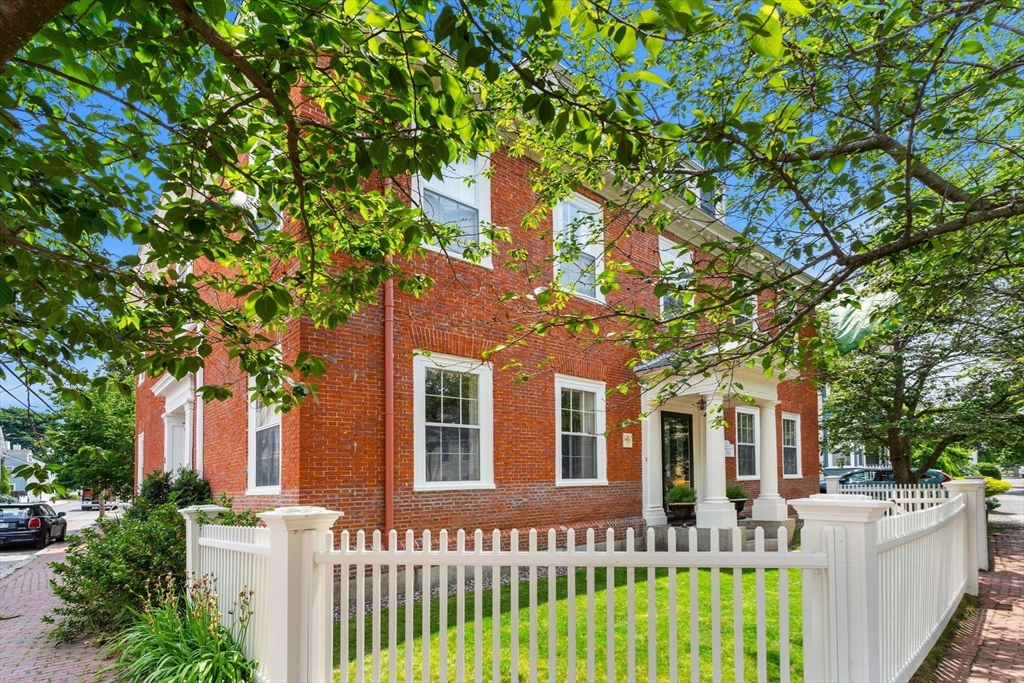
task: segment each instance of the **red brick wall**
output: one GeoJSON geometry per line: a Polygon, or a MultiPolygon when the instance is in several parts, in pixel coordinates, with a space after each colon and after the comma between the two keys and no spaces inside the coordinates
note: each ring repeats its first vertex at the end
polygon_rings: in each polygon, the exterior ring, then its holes
{"type": "MultiPolygon", "coordinates": [[[[515,321],[525,320],[533,304],[497,303],[505,292],[529,293],[552,279],[550,218],[535,231],[516,227],[535,203],[526,175],[533,163],[498,153],[492,158],[492,222],[513,229],[515,247],[527,250],[529,258],[516,269],[504,267],[511,244],[500,243],[493,270],[430,252],[411,267],[434,277],[434,287],[419,298],[395,292],[395,524],[397,528],[502,528],[580,524],[597,520],[631,520],[642,514],[642,444],[639,424],[612,430],[606,441],[607,487],[555,487],[555,372],[605,382],[608,389],[636,378],[625,366],[632,353],[624,347],[555,330],[493,356],[494,490],[413,492],[413,353],[416,348],[475,359],[492,346],[506,341],[515,321]],[[534,376],[517,386],[515,368],[502,370],[509,363],[534,376]],[[622,448],[622,431],[633,434],[633,448],[622,448]]],[[[282,420],[282,493],[278,496],[246,496],[247,442],[246,380],[220,350],[207,362],[205,381],[210,384],[232,383],[234,398],[205,405],[204,470],[215,492],[227,491],[237,507],[262,508],[292,504],[316,504],[345,512],[341,525],[351,530],[381,528],[384,520],[384,378],[382,294],[375,306],[368,306],[335,331],[316,329],[306,320],[295,321],[281,343],[286,356],[304,350],[333,359],[314,399],[309,399],[282,420]]],[[[778,432],[781,440],[781,411],[801,413],[804,480],[778,480],[783,497],[800,497],[817,490],[817,400],[811,384],[786,382],[779,387],[778,432]]],[[[658,235],[637,231],[617,242],[612,258],[650,268],[658,264],[658,235]]],[[[140,427],[146,430],[147,469],[155,448],[162,465],[162,402],[140,388],[140,427]]],[[[625,276],[618,291],[608,294],[608,303],[656,309],[658,304],[649,284],[625,276]]],[[[639,411],[638,392],[608,396],[606,425],[612,427],[639,411]]],[[[612,214],[606,217],[608,238],[620,235],[623,221],[612,214]]],[[[571,304],[591,313],[603,310],[600,305],[577,299],[571,304]]],[[[616,323],[604,323],[600,336],[618,328],[616,323]]],[[[726,467],[731,484],[735,466],[731,458],[726,467]]],[[[756,481],[744,484],[756,496],[756,481]]]]}

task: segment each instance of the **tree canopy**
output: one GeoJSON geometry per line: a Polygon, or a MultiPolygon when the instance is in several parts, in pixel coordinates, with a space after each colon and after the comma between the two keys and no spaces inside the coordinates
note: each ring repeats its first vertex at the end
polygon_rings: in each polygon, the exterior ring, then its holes
{"type": "MultiPolygon", "coordinates": [[[[428,2],[162,0],[158,1],[12,0],[0,6],[0,216],[0,374],[51,386],[86,406],[90,379],[75,362],[88,355],[126,359],[136,371],[181,375],[199,368],[218,342],[226,344],[244,369],[261,377],[257,388],[286,405],[313,390],[307,380],[325,371],[324,360],[302,355],[286,366],[272,352],[273,331],[300,315],[329,328],[343,323],[389,279],[413,294],[432,284],[411,259],[428,239],[456,249],[450,232],[426,219],[406,190],[409,174],[437,175],[444,164],[504,148],[540,161],[531,177],[538,200],[522,224],[534,229],[552,203],[579,185],[617,190],[609,206],[626,217],[623,232],[659,229],[684,215],[701,226],[698,246],[717,257],[694,265],[695,278],[614,261],[609,242],[598,287],[611,292],[625,276],[661,278],[658,288],[690,303],[665,320],[659,312],[615,307],[597,315],[576,312],[557,282],[538,282],[539,293],[507,293],[534,312],[516,338],[558,327],[605,340],[604,320],[626,321],[628,330],[609,339],[634,346],[642,358],[672,350],[676,368],[754,361],[776,373],[804,354],[796,338],[818,304],[859,295],[852,281],[867,268],[1020,272],[1024,196],[1020,132],[1024,40],[1019,3],[1008,1],[816,4],[794,0],[716,5],[699,0],[602,3],[549,0],[528,4],[483,0],[428,2]],[[734,321],[751,294],[767,287],[778,292],[757,331],[734,321]],[[141,258],[112,252],[112,239],[145,245],[141,258]],[[186,267],[202,257],[221,267],[205,274],[186,267]],[[693,209],[702,200],[725,207],[714,217],[693,209]],[[231,202],[234,191],[259,202],[231,202]],[[261,229],[285,220],[286,231],[261,229]]],[[[514,267],[527,256],[507,241],[509,226],[490,226],[494,245],[514,267]]],[[[942,289],[915,286],[906,295],[925,307],[944,296],[942,289]]]]}

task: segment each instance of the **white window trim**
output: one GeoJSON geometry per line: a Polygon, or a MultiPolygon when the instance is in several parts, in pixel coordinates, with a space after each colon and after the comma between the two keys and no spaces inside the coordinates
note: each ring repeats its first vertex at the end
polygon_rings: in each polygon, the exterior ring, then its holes
{"type": "MultiPolygon", "coordinates": [[[[595,215],[596,219],[600,221],[601,242],[597,244],[586,244],[581,251],[595,257],[595,279],[603,272],[605,263],[604,258],[604,252],[605,228],[603,211],[600,205],[577,192],[564,200],[559,201],[552,210],[552,235],[553,251],[555,256],[554,267],[554,281],[559,283],[561,272],[560,264],[564,263],[558,257],[557,237],[564,228],[561,208],[564,202],[570,200],[579,204],[595,215]]],[[[573,295],[588,301],[604,303],[605,297],[599,286],[595,286],[595,297],[579,293],[573,288],[573,295]]]]}
{"type": "MultiPolygon", "coordinates": [[[[257,411],[255,402],[247,393],[248,419],[247,427],[248,439],[247,476],[247,489],[244,495],[251,496],[276,495],[281,493],[281,487],[280,482],[283,478],[284,445],[283,436],[283,421],[281,413],[277,413],[279,433],[281,448],[279,467],[279,484],[274,486],[255,486],[256,452],[256,415],[257,411]]],[[[255,386],[255,378],[250,375],[248,384],[250,388],[255,386]]]]}
{"type": "Polygon", "coordinates": [[[571,376],[556,374],[554,395],[555,411],[555,482],[557,487],[607,486],[606,461],[605,415],[605,394],[606,386],[604,382],[571,376]],[[593,392],[595,396],[595,421],[597,468],[597,479],[563,479],[561,475],[561,392],[562,388],[593,392]]]}
{"type": "MultiPolygon", "coordinates": [[[[692,252],[686,244],[681,242],[677,243],[659,234],[659,268],[663,268],[667,265],[678,267],[684,264],[691,267],[691,278],[692,276],[692,252]],[[673,259],[671,263],[667,264],[663,257],[666,251],[673,253],[673,259]]],[[[664,296],[659,297],[659,311],[662,316],[665,313],[664,296]]]]}
{"type": "Polygon", "coordinates": [[[740,459],[738,454],[740,445],[738,427],[738,416],[736,421],[735,436],[736,479],[740,481],[745,481],[760,480],[760,474],[761,439],[760,430],[760,411],[755,408],[736,407],[735,411],[737,415],[742,414],[747,414],[752,416],[754,420],[754,455],[755,475],[739,475],[740,463],[740,459]]]}
{"type": "MultiPolygon", "coordinates": [[[[491,222],[491,206],[492,202],[490,178],[483,172],[488,168],[490,161],[487,157],[481,156],[476,158],[476,181],[472,186],[476,193],[478,217],[481,231],[479,235],[479,243],[482,250],[490,247],[492,241],[482,232],[483,224],[491,222]]],[[[447,248],[442,249],[440,245],[428,243],[424,241],[422,245],[425,249],[446,255],[459,260],[489,269],[493,269],[491,253],[484,255],[479,262],[471,261],[456,249],[447,248]]],[[[422,190],[422,180],[420,174],[413,174],[411,182],[411,193],[416,205],[422,207],[423,203],[422,190]]]]}
{"type": "Polygon", "coordinates": [[[802,478],[802,454],[801,423],[799,414],[784,412],[782,414],[783,426],[780,437],[780,452],[782,456],[782,470],[784,479],[795,479],[802,478]],[[785,435],[784,424],[786,420],[796,421],[796,430],[797,474],[786,474],[785,471],[784,433],[785,435]]]}
{"type": "Polygon", "coordinates": [[[425,350],[416,350],[413,360],[414,390],[414,492],[485,489],[494,489],[493,448],[493,369],[489,362],[436,353],[425,354],[425,350]],[[475,482],[459,481],[430,482],[426,480],[425,397],[425,374],[427,368],[439,368],[478,375],[478,399],[480,438],[480,481],[475,482]]]}

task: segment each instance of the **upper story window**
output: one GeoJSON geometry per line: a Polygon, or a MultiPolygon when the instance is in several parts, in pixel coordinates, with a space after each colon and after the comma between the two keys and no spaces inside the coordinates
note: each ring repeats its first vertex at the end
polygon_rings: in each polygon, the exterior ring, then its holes
{"type": "Polygon", "coordinates": [[[420,490],[437,490],[461,488],[493,488],[492,407],[492,378],[490,365],[484,362],[437,354],[415,356],[414,361],[414,411],[415,489],[420,490]]]}
{"type": "Polygon", "coordinates": [[[260,494],[280,493],[281,457],[281,415],[276,406],[266,404],[259,399],[250,400],[249,434],[248,483],[249,493],[260,494]]]}
{"type": "Polygon", "coordinates": [[[758,479],[759,432],[758,427],[758,413],[755,409],[736,408],[736,463],[738,479],[758,479]]]}
{"type": "MultiPolygon", "coordinates": [[[[438,224],[455,228],[457,233],[445,249],[452,255],[464,259],[466,250],[486,246],[488,241],[481,228],[483,224],[490,221],[490,181],[483,173],[487,159],[477,158],[458,162],[443,167],[441,176],[428,179],[417,177],[420,206],[424,214],[432,221],[438,224]]],[[[428,240],[424,246],[434,250],[442,249],[435,240],[428,240]]],[[[480,263],[490,268],[491,261],[485,250],[480,263]]]]}
{"type": "Polygon", "coordinates": [[[601,382],[558,375],[556,379],[557,459],[556,483],[560,485],[603,485],[607,483],[605,460],[605,384],[601,382]]]}
{"type": "Polygon", "coordinates": [[[675,311],[682,309],[686,304],[683,293],[690,283],[693,277],[692,264],[692,255],[687,245],[676,243],[661,235],[659,242],[660,269],[663,273],[660,279],[673,287],[673,291],[665,293],[660,299],[661,313],[665,315],[670,315],[675,311]]]}
{"type": "Polygon", "coordinates": [[[782,417],[782,438],[783,472],[784,477],[801,477],[800,438],[800,415],[784,413],[782,417]]]}
{"type": "Polygon", "coordinates": [[[734,321],[737,327],[749,327],[751,331],[757,332],[758,328],[758,324],[759,306],[757,294],[753,294],[748,297],[740,301],[735,304],[735,309],[734,321]]]}
{"type": "Polygon", "coordinates": [[[579,195],[575,195],[558,203],[554,208],[553,225],[556,254],[556,277],[561,284],[580,296],[603,302],[603,296],[597,285],[597,276],[603,270],[604,238],[603,214],[599,205],[579,195]]]}

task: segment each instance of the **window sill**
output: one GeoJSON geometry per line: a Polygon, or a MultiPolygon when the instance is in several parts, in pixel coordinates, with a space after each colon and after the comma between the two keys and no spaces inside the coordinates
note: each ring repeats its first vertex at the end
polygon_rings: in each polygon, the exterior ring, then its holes
{"type": "Polygon", "coordinates": [[[803,475],[799,473],[795,474],[783,474],[783,478],[786,479],[799,479],[803,478],[803,475]]]}
{"type": "Polygon", "coordinates": [[[417,493],[425,493],[464,490],[492,490],[497,488],[493,482],[434,482],[430,483],[422,482],[414,485],[413,491],[417,493]]]}
{"type": "Polygon", "coordinates": [[[574,297],[588,302],[601,305],[605,304],[605,298],[602,296],[597,298],[586,295],[574,291],[570,294],[574,297]]]}
{"type": "Polygon", "coordinates": [[[556,481],[556,488],[606,486],[610,483],[605,479],[588,479],[586,480],[560,480],[556,481]]]}
{"type": "Polygon", "coordinates": [[[245,496],[255,496],[278,495],[281,493],[281,486],[266,486],[260,487],[248,488],[245,492],[245,496]]]}
{"type": "Polygon", "coordinates": [[[739,476],[739,475],[735,477],[737,481],[760,481],[760,475],[753,475],[739,476]]]}

